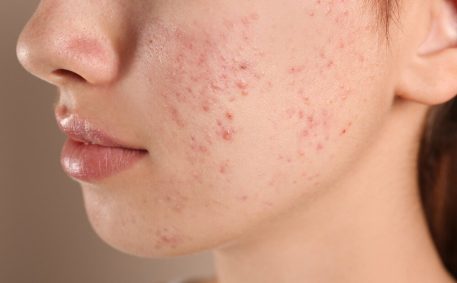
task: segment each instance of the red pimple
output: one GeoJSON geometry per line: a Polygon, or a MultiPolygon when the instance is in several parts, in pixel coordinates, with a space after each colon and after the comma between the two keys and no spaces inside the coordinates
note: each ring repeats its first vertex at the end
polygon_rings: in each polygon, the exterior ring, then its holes
{"type": "Polygon", "coordinates": [[[231,129],[224,129],[222,135],[223,139],[227,141],[229,141],[233,139],[233,130],[231,129]]]}
{"type": "Polygon", "coordinates": [[[248,87],[248,83],[242,80],[240,80],[236,82],[236,85],[239,89],[244,90],[248,87]]]}

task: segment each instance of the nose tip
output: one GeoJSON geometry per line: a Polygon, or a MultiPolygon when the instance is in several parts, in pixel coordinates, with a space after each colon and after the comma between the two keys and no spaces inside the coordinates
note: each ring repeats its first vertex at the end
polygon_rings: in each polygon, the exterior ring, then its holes
{"type": "Polygon", "coordinates": [[[112,40],[108,34],[100,28],[95,27],[91,30],[84,26],[62,26],[56,27],[57,23],[48,19],[53,15],[48,15],[38,14],[33,17],[24,29],[19,38],[16,51],[19,62],[23,65],[25,69],[34,75],[48,82],[59,86],[64,84],[80,82],[98,85],[111,83],[118,76],[119,68],[119,58],[112,40]],[[44,20],[40,17],[48,17],[44,20]]]}

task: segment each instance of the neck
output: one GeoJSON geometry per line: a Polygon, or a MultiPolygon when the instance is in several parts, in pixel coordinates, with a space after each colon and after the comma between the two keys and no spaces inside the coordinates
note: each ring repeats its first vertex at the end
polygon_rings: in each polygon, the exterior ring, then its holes
{"type": "Polygon", "coordinates": [[[443,268],[428,231],[421,205],[416,177],[416,157],[421,126],[426,109],[415,104],[398,103],[391,115],[392,119],[386,122],[381,135],[362,160],[357,163],[348,175],[315,199],[257,229],[245,237],[216,250],[214,254],[219,283],[241,283],[352,282],[453,282],[443,268]]]}

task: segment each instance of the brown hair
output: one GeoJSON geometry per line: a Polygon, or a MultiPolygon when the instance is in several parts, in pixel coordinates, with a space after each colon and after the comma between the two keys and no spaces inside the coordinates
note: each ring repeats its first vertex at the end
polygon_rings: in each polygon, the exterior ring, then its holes
{"type": "Polygon", "coordinates": [[[440,106],[435,106],[430,109],[426,119],[419,153],[418,172],[419,183],[422,202],[429,227],[435,244],[438,250],[444,264],[451,274],[457,278],[457,205],[453,203],[457,198],[457,101],[454,99],[440,106]]]}
{"type": "MultiPolygon", "coordinates": [[[[432,238],[444,265],[451,274],[457,278],[457,204],[453,204],[457,199],[457,97],[441,105],[430,107],[424,125],[418,156],[418,180],[423,209],[432,238]]],[[[399,0],[366,0],[376,8],[380,22],[385,29],[386,37],[388,34],[390,22],[395,21],[399,6],[399,0]]]]}

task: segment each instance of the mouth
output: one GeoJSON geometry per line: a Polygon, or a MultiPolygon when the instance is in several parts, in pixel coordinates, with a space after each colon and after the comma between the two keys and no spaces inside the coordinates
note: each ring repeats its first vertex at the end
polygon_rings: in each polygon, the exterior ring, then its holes
{"type": "Polygon", "coordinates": [[[95,127],[92,123],[87,120],[79,118],[77,115],[73,114],[65,117],[56,116],[59,128],[68,138],[63,146],[61,154],[61,164],[65,172],[71,177],[78,180],[86,182],[95,182],[117,174],[130,168],[149,153],[146,149],[133,146],[129,144],[111,136],[99,128],[95,127]]]}

